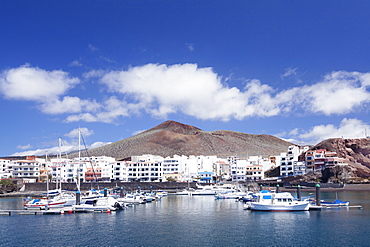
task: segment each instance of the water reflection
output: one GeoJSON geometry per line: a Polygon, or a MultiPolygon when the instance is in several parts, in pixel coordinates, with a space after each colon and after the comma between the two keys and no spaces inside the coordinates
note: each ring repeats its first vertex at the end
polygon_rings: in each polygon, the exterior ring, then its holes
{"type": "MultiPolygon", "coordinates": [[[[29,215],[5,217],[0,217],[0,225],[4,226],[0,232],[1,239],[9,246],[25,246],[29,245],[54,246],[188,246],[293,246],[351,245],[362,246],[367,244],[367,233],[363,230],[368,228],[370,197],[370,192],[340,192],[337,196],[342,200],[350,200],[352,204],[362,204],[364,209],[310,211],[306,212],[253,212],[243,209],[243,204],[234,200],[216,200],[211,196],[177,196],[171,195],[158,202],[136,205],[120,212],[105,214],[100,213],[53,215],[41,216],[29,215]]],[[[22,198],[0,198],[0,209],[23,209],[22,198]]],[[[323,192],[322,199],[335,199],[336,194],[323,192]]]]}
{"type": "Polygon", "coordinates": [[[0,210],[20,209],[24,209],[23,205],[23,201],[22,198],[16,198],[8,197],[10,198],[5,197],[4,198],[0,198],[0,210]]]}

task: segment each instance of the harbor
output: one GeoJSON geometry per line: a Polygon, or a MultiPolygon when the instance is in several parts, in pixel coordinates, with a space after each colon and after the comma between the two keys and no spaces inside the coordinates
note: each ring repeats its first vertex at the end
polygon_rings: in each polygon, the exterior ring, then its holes
{"type": "MultiPolygon", "coordinates": [[[[6,246],[29,246],[37,244],[43,246],[175,246],[306,246],[362,246],[366,243],[368,220],[370,216],[370,191],[342,191],[337,193],[333,192],[321,191],[321,196],[327,201],[334,201],[336,197],[349,201],[354,205],[363,205],[363,211],[356,208],[344,208],[313,211],[279,212],[267,212],[244,210],[242,202],[231,199],[216,200],[213,196],[195,196],[170,194],[158,201],[150,203],[132,205],[124,210],[115,211],[110,213],[72,213],[44,215],[45,214],[21,215],[15,213],[10,217],[4,216],[0,218],[0,224],[8,226],[0,231],[1,236],[6,246]],[[338,225],[342,234],[338,235],[338,225]]],[[[0,198],[0,210],[12,208],[23,210],[23,203],[22,198],[0,198]]],[[[302,192],[302,197],[309,196],[311,192],[302,192]]]]}
{"type": "Polygon", "coordinates": [[[242,202],[244,209],[255,211],[268,211],[279,212],[319,210],[344,208],[349,209],[363,209],[362,205],[350,205],[350,201],[342,201],[338,199],[338,192],[336,191],[336,199],[332,201],[322,200],[320,183],[315,185],[315,193],[306,192],[302,192],[301,186],[295,187],[295,194],[290,187],[290,191],[286,191],[278,185],[275,188],[271,187],[265,189],[261,186],[256,190],[252,190],[250,185],[234,184],[222,184],[196,185],[196,189],[190,188],[170,193],[162,190],[153,191],[151,185],[149,191],[141,190],[141,186],[138,186],[135,192],[129,193],[123,190],[123,187],[114,189],[92,190],[86,191],[81,194],[79,191],[75,192],[58,190],[49,191],[38,196],[28,196],[22,199],[24,207],[23,210],[19,209],[4,209],[0,210],[0,215],[42,215],[84,213],[96,212],[105,213],[110,213],[119,210],[123,210],[132,205],[156,202],[169,195],[186,196],[212,196],[216,200],[228,200],[232,199],[237,202],[242,202]],[[306,193],[306,196],[302,196],[302,193],[306,193]]]}

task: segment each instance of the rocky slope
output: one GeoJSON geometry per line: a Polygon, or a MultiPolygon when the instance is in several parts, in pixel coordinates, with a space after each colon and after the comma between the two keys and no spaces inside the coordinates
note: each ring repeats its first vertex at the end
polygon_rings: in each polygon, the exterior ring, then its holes
{"type": "MultiPolygon", "coordinates": [[[[309,182],[315,182],[319,181],[323,182],[346,183],[369,182],[370,172],[370,138],[352,139],[333,138],[325,140],[310,148],[310,150],[324,149],[336,152],[338,157],[346,159],[344,161],[350,165],[346,166],[337,166],[318,171],[308,173],[303,176],[298,176],[294,178],[289,178],[293,181],[298,183],[302,181],[309,182]]],[[[301,154],[300,160],[304,160],[305,154],[301,154]]]]}
{"type": "Polygon", "coordinates": [[[163,157],[178,155],[215,155],[219,157],[236,156],[243,158],[253,155],[261,155],[265,157],[272,155],[276,155],[287,151],[288,146],[292,144],[276,137],[268,135],[257,135],[225,130],[208,131],[204,131],[196,127],[172,121],[167,121],[144,132],[126,139],[97,148],[88,151],[90,156],[96,156],[105,155],[120,159],[138,155],[147,154],[159,155],[163,157]]]}
{"type": "Polygon", "coordinates": [[[339,158],[343,158],[349,163],[353,170],[356,175],[360,177],[370,177],[370,138],[350,139],[335,138],[333,139],[328,139],[321,142],[311,149],[325,149],[337,152],[339,158]]]}

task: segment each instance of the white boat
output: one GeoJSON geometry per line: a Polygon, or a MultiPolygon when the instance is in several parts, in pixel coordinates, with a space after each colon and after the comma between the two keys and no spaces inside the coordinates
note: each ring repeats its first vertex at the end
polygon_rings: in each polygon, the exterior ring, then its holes
{"type": "Polygon", "coordinates": [[[245,204],[245,209],[249,209],[253,211],[283,211],[281,212],[288,211],[305,211],[309,210],[309,201],[299,201],[294,198],[290,192],[284,192],[278,193],[267,191],[262,191],[256,194],[257,198],[256,201],[250,202],[245,204]]]}
{"type": "Polygon", "coordinates": [[[215,195],[215,199],[239,199],[243,197],[247,197],[248,196],[246,192],[237,191],[237,192],[220,193],[219,193],[215,195]]]}
{"type": "Polygon", "coordinates": [[[199,186],[197,187],[199,188],[192,192],[189,192],[189,195],[215,195],[219,193],[225,193],[236,192],[236,190],[230,186],[228,185],[207,185],[205,186],[199,186]]]}
{"type": "Polygon", "coordinates": [[[146,203],[146,201],[144,197],[140,195],[134,194],[127,194],[127,195],[121,198],[117,198],[117,200],[119,203],[134,204],[142,204],[146,203]]]}
{"type": "Polygon", "coordinates": [[[189,195],[190,193],[196,191],[192,188],[188,188],[190,189],[185,189],[181,191],[178,191],[174,194],[177,195],[189,195]]]}
{"type": "Polygon", "coordinates": [[[75,212],[87,212],[92,211],[90,212],[99,211],[115,211],[119,209],[122,209],[122,204],[120,204],[117,200],[112,197],[108,196],[109,197],[102,197],[91,199],[86,200],[86,202],[82,204],[78,205],[73,205],[72,207],[75,212]]]}
{"type": "Polygon", "coordinates": [[[168,192],[160,190],[156,192],[157,195],[161,197],[168,196],[168,192]]]}
{"type": "Polygon", "coordinates": [[[36,209],[39,210],[46,210],[50,208],[61,208],[65,206],[66,201],[62,199],[58,199],[40,198],[30,198],[30,197],[26,199],[24,203],[24,208],[28,210],[36,209]]]}

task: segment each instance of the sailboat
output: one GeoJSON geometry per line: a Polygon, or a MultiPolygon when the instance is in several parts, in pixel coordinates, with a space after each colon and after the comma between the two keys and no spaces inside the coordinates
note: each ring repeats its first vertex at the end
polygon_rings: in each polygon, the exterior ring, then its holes
{"type": "Polygon", "coordinates": [[[30,209],[47,210],[50,208],[57,208],[64,207],[67,201],[62,197],[60,196],[60,192],[57,190],[55,190],[50,193],[49,188],[49,169],[47,157],[47,152],[45,156],[46,178],[46,183],[47,187],[46,196],[41,198],[37,198],[27,197],[24,201],[24,208],[26,209],[30,209]]]}

